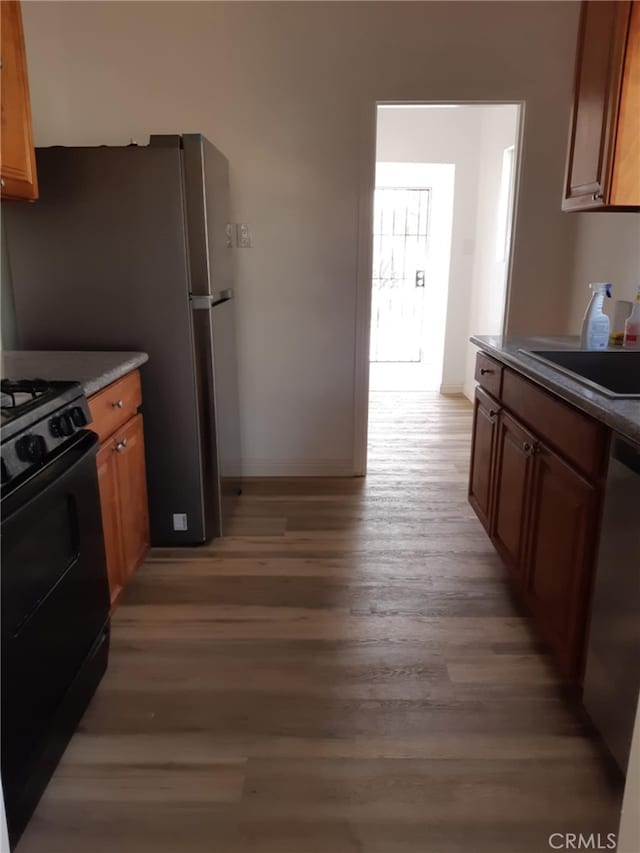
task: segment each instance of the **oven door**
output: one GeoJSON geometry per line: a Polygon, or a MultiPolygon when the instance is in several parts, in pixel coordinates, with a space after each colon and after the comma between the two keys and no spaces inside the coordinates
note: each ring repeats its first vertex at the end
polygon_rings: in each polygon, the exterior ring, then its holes
{"type": "Polygon", "coordinates": [[[109,598],[95,458],[98,442],[94,432],[82,431],[70,446],[2,500],[1,610],[2,614],[2,776],[6,794],[23,785],[49,738],[57,710],[108,620],[109,598]]]}

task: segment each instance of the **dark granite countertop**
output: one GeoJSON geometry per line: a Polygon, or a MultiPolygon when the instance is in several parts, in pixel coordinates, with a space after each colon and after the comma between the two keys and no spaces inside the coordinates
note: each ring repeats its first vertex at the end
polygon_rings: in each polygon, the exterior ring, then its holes
{"type": "Polygon", "coordinates": [[[545,349],[549,350],[570,349],[580,349],[579,337],[527,337],[471,336],[471,342],[490,355],[552,392],[577,408],[594,417],[633,442],[640,443],[640,400],[612,398],[582,384],[551,365],[544,364],[519,350],[545,349]]]}
{"type": "Polygon", "coordinates": [[[34,378],[76,381],[81,383],[87,397],[95,393],[148,361],[148,354],[141,352],[82,351],[4,351],[2,355],[0,372],[3,378],[21,379],[34,378]]]}

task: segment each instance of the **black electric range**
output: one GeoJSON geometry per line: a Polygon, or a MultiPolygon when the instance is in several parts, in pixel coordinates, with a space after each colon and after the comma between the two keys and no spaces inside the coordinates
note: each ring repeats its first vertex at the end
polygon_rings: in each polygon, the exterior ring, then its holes
{"type": "Polygon", "coordinates": [[[1,773],[10,842],[15,846],[107,666],[109,638],[109,600],[95,456],[98,448],[98,437],[87,427],[92,417],[79,383],[3,379],[0,385],[1,518],[2,714],[1,773]]]}

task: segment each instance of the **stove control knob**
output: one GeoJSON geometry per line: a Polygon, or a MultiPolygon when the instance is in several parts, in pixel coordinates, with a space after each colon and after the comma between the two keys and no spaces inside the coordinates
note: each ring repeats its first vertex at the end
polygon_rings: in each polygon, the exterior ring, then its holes
{"type": "Polygon", "coordinates": [[[80,428],[86,426],[87,422],[87,418],[84,411],[80,406],[76,406],[70,410],[70,416],[74,425],[80,428]]]}
{"type": "Polygon", "coordinates": [[[46,454],[46,444],[44,438],[39,435],[28,434],[19,439],[16,443],[16,450],[18,457],[21,461],[33,463],[38,463],[42,461],[46,454]]]}
{"type": "Polygon", "coordinates": [[[62,433],[60,423],[60,417],[52,417],[49,422],[49,430],[51,435],[57,438],[62,436],[62,433]]]}
{"type": "Polygon", "coordinates": [[[62,436],[71,436],[74,431],[74,423],[69,413],[66,412],[58,417],[60,432],[62,436]]]}

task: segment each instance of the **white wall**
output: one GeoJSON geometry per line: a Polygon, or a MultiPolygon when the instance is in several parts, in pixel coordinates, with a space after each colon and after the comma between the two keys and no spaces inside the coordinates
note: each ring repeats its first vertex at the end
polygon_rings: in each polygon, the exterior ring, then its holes
{"type": "Polygon", "coordinates": [[[470,291],[470,300],[465,341],[465,367],[464,392],[469,399],[473,399],[475,383],[474,376],[477,348],[467,342],[471,334],[502,334],[508,270],[508,259],[498,260],[496,254],[496,240],[498,228],[498,209],[502,182],[503,158],[505,149],[516,144],[518,109],[515,105],[497,105],[484,109],[482,116],[479,144],[479,184],[478,188],[474,260],[470,291]]]}
{"type": "Polygon", "coordinates": [[[616,299],[633,300],[640,285],[640,215],[632,213],[593,212],[569,214],[576,218],[577,232],[573,270],[570,286],[571,301],[568,328],[571,333],[579,335],[584,314],[591,295],[587,284],[596,281],[609,281],[613,283],[613,298],[605,301],[605,307],[610,314],[616,299]]]}
{"type": "Polygon", "coordinates": [[[373,115],[375,100],[527,100],[520,217],[509,325],[513,333],[564,331],[569,298],[566,287],[572,255],[573,221],[560,208],[578,9],[577,2],[336,3],[28,2],[23,7],[35,136],[38,145],[143,142],[150,132],[203,131],[230,157],[234,220],[251,225],[254,249],[237,252],[242,437],[247,473],[338,473],[352,470],[358,216],[363,162],[373,161],[373,115]]]}

